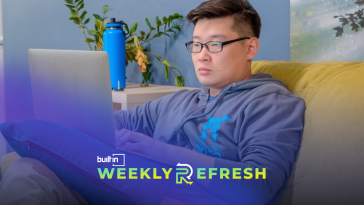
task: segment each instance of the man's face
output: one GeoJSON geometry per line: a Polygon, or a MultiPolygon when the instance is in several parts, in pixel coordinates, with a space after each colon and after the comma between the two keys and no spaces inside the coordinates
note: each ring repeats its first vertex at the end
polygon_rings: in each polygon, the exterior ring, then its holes
{"type": "MultiPolygon", "coordinates": [[[[211,53],[204,47],[200,53],[192,53],[192,58],[194,65],[196,74],[200,83],[210,88],[210,95],[214,96],[220,92],[222,88],[232,83],[244,80],[251,78],[250,61],[248,54],[249,50],[249,40],[250,39],[236,42],[223,46],[223,51],[216,53],[211,53]]],[[[234,22],[232,17],[224,17],[226,18],[206,19],[202,19],[197,21],[193,34],[193,42],[205,43],[211,41],[219,41],[221,42],[233,40],[244,36],[239,36],[237,32],[232,31],[233,23],[234,22]]]]}

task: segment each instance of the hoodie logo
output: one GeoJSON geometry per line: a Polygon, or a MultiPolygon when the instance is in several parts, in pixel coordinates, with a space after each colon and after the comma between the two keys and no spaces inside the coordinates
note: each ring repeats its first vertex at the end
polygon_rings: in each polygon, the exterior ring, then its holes
{"type": "Polygon", "coordinates": [[[223,116],[223,117],[219,119],[220,118],[215,118],[209,117],[209,123],[204,125],[203,128],[203,132],[201,136],[199,136],[203,139],[205,139],[207,135],[207,134],[206,130],[208,129],[212,130],[212,138],[214,142],[217,142],[217,131],[220,127],[222,122],[228,120],[232,120],[227,116],[223,116]]]}

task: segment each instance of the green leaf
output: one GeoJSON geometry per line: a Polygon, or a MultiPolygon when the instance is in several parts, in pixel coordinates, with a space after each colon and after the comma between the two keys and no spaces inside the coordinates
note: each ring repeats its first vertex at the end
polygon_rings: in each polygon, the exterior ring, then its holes
{"type": "Polygon", "coordinates": [[[145,34],[145,32],[144,31],[140,31],[141,36],[144,36],[145,34]]]}
{"type": "Polygon", "coordinates": [[[159,37],[164,33],[161,32],[156,33],[153,37],[153,38],[158,37],[159,37]]]}
{"type": "Polygon", "coordinates": [[[85,19],[87,20],[83,23],[85,24],[89,23],[90,19],[89,17],[88,19],[85,19]]]}
{"type": "Polygon", "coordinates": [[[164,24],[168,23],[168,19],[164,16],[163,18],[163,22],[164,24]]]}
{"type": "Polygon", "coordinates": [[[127,44],[132,44],[134,42],[134,38],[131,38],[127,40],[126,43],[127,44]]]}
{"type": "Polygon", "coordinates": [[[125,29],[127,33],[131,33],[129,32],[129,28],[125,23],[124,28],[125,29]]]}
{"type": "Polygon", "coordinates": [[[148,40],[150,36],[150,32],[146,37],[145,39],[148,40]]]}
{"type": "Polygon", "coordinates": [[[175,16],[173,17],[177,19],[181,17],[178,13],[176,13],[172,16],[175,16]]]}
{"type": "Polygon", "coordinates": [[[359,28],[359,25],[355,23],[351,23],[353,24],[350,24],[352,32],[353,31],[358,32],[359,28]]]}
{"type": "Polygon", "coordinates": [[[78,18],[77,13],[76,11],[72,10],[71,11],[71,17],[75,17],[78,18]]]}
{"type": "Polygon", "coordinates": [[[171,66],[169,62],[165,60],[161,63],[163,64],[170,67],[171,66]]]}
{"type": "Polygon", "coordinates": [[[78,6],[78,11],[79,11],[84,8],[84,4],[83,2],[80,6],[79,8],[78,6]]]}
{"type": "Polygon", "coordinates": [[[106,14],[107,13],[109,9],[108,5],[104,5],[102,9],[103,14],[106,14]]]}
{"type": "Polygon", "coordinates": [[[132,52],[130,53],[129,53],[131,57],[131,61],[134,61],[135,59],[136,53],[132,52]]]}
{"type": "Polygon", "coordinates": [[[74,3],[73,0],[65,0],[65,2],[69,4],[73,4],[74,3]]]}
{"type": "Polygon", "coordinates": [[[103,34],[106,29],[102,28],[100,28],[100,31],[98,33],[102,40],[102,38],[103,34]]]}
{"type": "MultiPolygon", "coordinates": [[[[164,69],[165,71],[165,77],[167,80],[168,82],[169,78],[168,68],[166,65],[164,69]]],[[[163,60],[163,62],[164,62],[164,61],[163,60]]]]}
{"type": "Polygon", "coordinates": [[[170,35],[166,33],[163,33],[163,35],[165,35],[169,37],[170,37],[170,35]]]}
{"type": "Polygon", "coordinates": [[[95,14],[93,14],[93,15],[97,20],[102,21],[102,19],[99,15],[95,14]]]}
{"type": "Polygon", "coordinates": [[[88,34],[93,35],[98,32],[95,30],[88,30],[88,34]]]}
{"type": "Polygon", "coordinates": [[[151,76],[151,72],[148,71],[146,75],[147,75],[147,80],[150,80],[151,76]]]}
{"type": "Polygon", "coordinates": [[[136,35],[134,37],[134,43],[137,49],[139,47],[138,43],[138,39],[136,35]]]}
{"type": "MultiPolygon", "coordinates": [[[[150,58],[146,57],[146,61],[147,65],[150,64],[149,59],[150,58]]],[[[145,51],[145,49],[142,50],[145,51]]]]}
{"type": "Polygon", "coordinates": [[[77,7],[83,3],[83,0],[79,1],[77,2],[79,3],[75,2],[77,3],[76,7],[77,7]]]}
{"type": "Polygon", "coordinates": [[[146,71],[144,74],[143,72],[143,79],[142,84],[146,83],[148,80],[148,75],[146,71]]]}
{"type": "Polygon", "coordinates": [[[87,11],[83,11],[83,12],[80,17],[80,18],[82,21],[87,13],[87,11]]]}
{"type": "Polygon", "coordinates": [[[127,60],[131,62],[134,60],[133,55],[129,52],[126,53],[127,56],[127,60]]]}
{"type": "Polygon", "coordinates": [[[100,21],[97,19],[95,19],[95,26],[97,29],[95,30],[100,31],[100,27],[102,26],[101,21],[100,21]]]}
{"type": "Polygon", "coordinates": [[[76,3],[81,0],[75,0],[75,4],[76,3]]]}
{"type": "Polygon", "coordinates": [[[162,22],[160,21],[158,16],[157,15],[155,20],[158,27],[162,25],[162,22]]]}
{"type": "Polygon", "coordinates": [[[145,21],[149,28],[153,28],[152,27],[148,19],[149,18],[145,18],[145,21]]]}
{"type": "Polygon", "coordinates": [[[131,28],[130,29],[130,34],[136,33],[134,32],[136,31],[138,26],[138,22],[135,22],[131,28]]]}
{"type": "Polygon", "coordinates": [[[137,47],[132,47],[131,52],[135,52],[136,53],[138,49],[137,47]]]}
{"type": "Polygon", "coordinates": [[[72,18],[68,18],[73,21],[75,20],[78,20],[78,18],[76,17],[70,17],[72,18]]]}
{"type": "MultiPolygon", "coordinates": [[[[185,86],[185,82],[183,77],[181,76],[180,75],[181,83],[181,87],[184,87],[185,86]]],[[[183,18],[183,17],[182,16],[182,18],[183,18]]]]}
{"type": "Polygon", "coordinates": [[[74,8],[74,6],[72,5],[65,4],[65,6],[66,6],[71,10],[75,9],[74,8]]]}
{"type": "Polygon", "coordinates": [[[180,87],[178,79],[178,76],[176,76],[175,79],[175,85],[178,87],[180,87]]]}
{"type": "Polygon", "coordinates": [[[73,21],[75,22],[74,23],[79,25],[80,23],[81,22],[77,19],[73,21]]]}
{"type": "Polygon", "coordinates": [[[175,28],[180,31],[181,31],[181,29],[179,25],[176,25],[175,28]]]}
{"type": "Polygon", "coordinates": [[[175,79],[175,85],[178,87],[184,87],[185,81],[184,83],[184,78],[181,76],[176,76],[175,79]]]}

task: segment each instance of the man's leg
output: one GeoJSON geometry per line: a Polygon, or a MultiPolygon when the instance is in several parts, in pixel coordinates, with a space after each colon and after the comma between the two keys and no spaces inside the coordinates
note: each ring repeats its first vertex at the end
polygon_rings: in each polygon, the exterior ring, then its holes
{"type": "Polygon", "coordinates": [[[37,205],[70,204],[74,205],[81,204],[90,204],[76,192],[71,189],[54,173],[45,165],[40,161],[30,158],[21,158],[13,163],[6,172],[0,184],[0,198],[1,204],[7,205],[14,204],[20,205],[24,204],[31,205],[35,204],[37,205]]]}

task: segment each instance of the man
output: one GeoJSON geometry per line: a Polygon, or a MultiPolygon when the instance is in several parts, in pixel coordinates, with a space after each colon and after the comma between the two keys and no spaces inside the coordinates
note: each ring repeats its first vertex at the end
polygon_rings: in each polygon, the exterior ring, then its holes
{"type": "MultiPolygon", "coordinates": [[[[266,204],[274,197],[289,177],[300,143],[300,139],[303,129],[303,121],[305,106],[303,100],[289,92],[282,82],[262,73],[253,76],[251,72],[251,63],[258,51],[261,22],[258,14],[248,2],[243,0],[210,0],[203,3],[187,15],[187,19],[195,25],[192,41],[186,43],[187,50],[191,52],[196,74],[203,87],[199,90],[188,91],[184,90],[126,111],[118,111],[114,113],[117,131],[116,144],[117,149],[138,152],[175,164],[183,163],[195,168],[226,168],[230,170],[237,168],[266,169],[266,179],[229,179],[221,180],[217,178],[199,180],[194,173],[192,180],[196,183],[191,186],[176,185],[162,203],[167,204],[183,203],[188,204],[266,204]]],[[[81,201],[80,197],[74,193],[74,201],[81,201]]],[[[66,189],[64,192],[72,193],[66,189]]]]}
{"type": "Polygon", "coordinates": [[[196,74],[200,83],[204,85],[199,91],[182,91],[155,101],[148,102],[142,106],[128,111],[116,111],[114,115],[116,127],[121,130],[117,135],[116,144],[119,149],[140,152],[169,162],[173,164],[186,163],[193,167],[206,168],[267,168],[267,178],[258,180],[221,180],[217,178],[212,180],[196,180],[203,190],[224,202],[230,203],[263,204],[269,202],[288,179],[298,151],[303,127],[303,121],[305,106],[303,100],[286,90],[283,83],[265,74],[251,75],[251,63],[258,51],[261,22],[258,14],[247,1],[239,0],[210,0],[203,3],[187,15],[187,19],[195,25],[192,41],[186,43],[187,49],[191,52],[196,74]]]}

